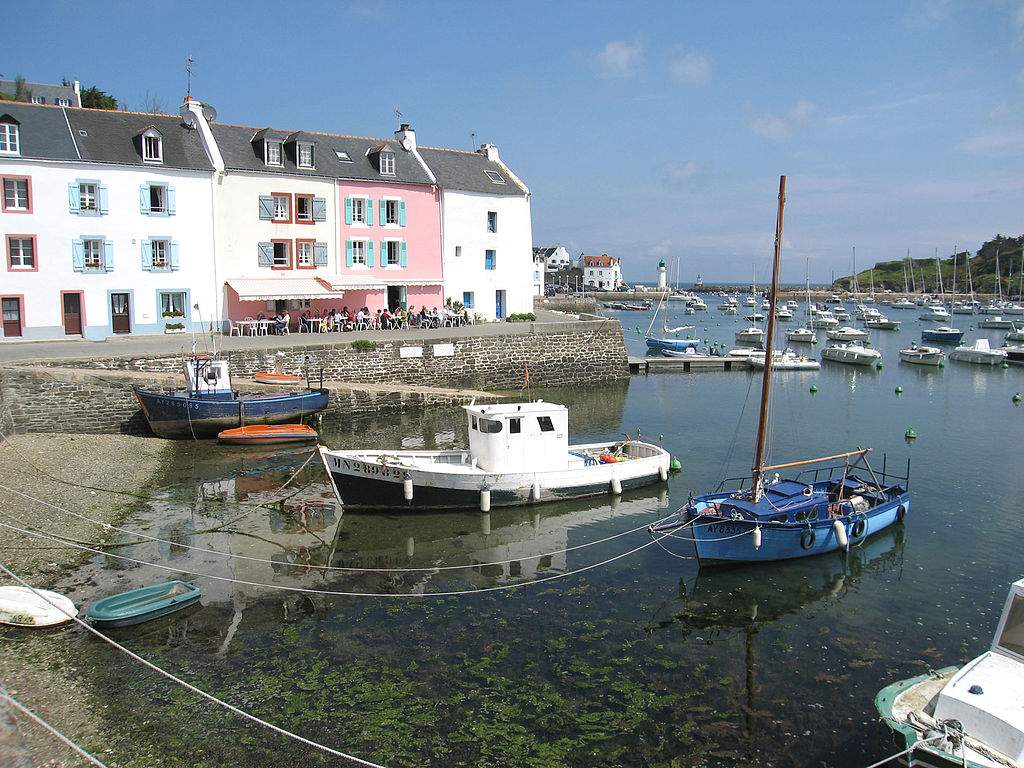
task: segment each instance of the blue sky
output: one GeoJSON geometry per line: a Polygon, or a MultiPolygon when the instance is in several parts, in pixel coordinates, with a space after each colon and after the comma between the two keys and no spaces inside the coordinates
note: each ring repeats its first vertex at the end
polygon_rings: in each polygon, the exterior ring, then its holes
{"type": "Polygon", "coordinates": [[[974,250],[991,237],[1024,233],[1024,0],[894,0],[751,2],[680,0],[673,2],[266,2],[78,3],[41,0],[6,9],[0,73],[38,83],[74,79],[99,87],[135,111],[153,105],[174,113],[186,92],[186,59],[193,56],[192,96],[217,108],[219,122],[389,138],[400,121],[412,124],[421,145],[468,150],[489,141],[532,191],[533,243],[621,257],[627,281],[654,281],[658,260],[676,264],[680,282],[744,281],[769,279],[779,175],[787,175],[782,279],[819,282],[850,273],[855,248],[858,269],[880,260],[951,255],[954,248],[974,250]]]}

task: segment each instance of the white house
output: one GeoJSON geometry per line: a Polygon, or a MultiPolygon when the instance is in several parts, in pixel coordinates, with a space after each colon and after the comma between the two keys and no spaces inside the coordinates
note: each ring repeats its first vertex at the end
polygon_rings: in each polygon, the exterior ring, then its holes
{"type": "Polygon", "coordinates": [[[549,247],[543,246],[534,249],[536,254],[542,257],[546,262],[546,268],[548,272],[554,272],[579,266],[578,260],[571,257],[567,249],[562,246],[549,247]]]}
{"type": "Polygon", "coordinates": [[[501,319],[511,314],[532,312],[534,291],[532,245],[532,225],[529,190],[500,159],[496,147],[486,143],[476,152],[420,148],[420,154],[438,182],[441,194],[443,268],[445,296],[466,306],[470,313],[488,319],[501,319]]]}
{"type": "Polygon", "coordinates": [[[604,254],[600,256],[583,256],[582,260],[583,278],[584,285],[590,289],[611,291],[616,290],[621,282],[621,268],[619,259],[604,254]]]}

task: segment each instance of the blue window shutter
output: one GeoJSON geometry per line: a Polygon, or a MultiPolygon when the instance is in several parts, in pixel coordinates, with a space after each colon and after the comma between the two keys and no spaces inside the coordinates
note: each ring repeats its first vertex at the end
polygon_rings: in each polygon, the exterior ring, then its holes
{"type": "Polygon", "coordinates": [[[353,267],[353,245],[351,239],[346,242],[346,267],[353,267]]]}
{"type": "Polygon", "coordinates": [[[326,221],[326,198],[313,197],[313,221],[326,221]]]}
{"type": "Polygon", "coordinates": [[[400,267],[407,267],[407,242],[403,241],[400,248],[400,267]]]}
{"type": "Polygon", "coordinates": [[[374,225],[374,204],[372,199],[368,198],[365,201],[366,215],[367,219],[366,223],[369,225],[374,225]]]}
{"type": "Polygon", "coordinates": [[[405,201],[400,201],[399,206],[399,225],[403,227],[406,226],[406,205],[405,201]]]}
{"type": "Polygon", "coordinates": [[[167,189],[167,211],[168,215],[174,215],[176,212],[176,195],[174,187],[168,186],[167,189]]]}
{"type": "Polygon", "coordinates": [[[386,222],[386,201],[382,199],[379,202],[379,221],[382,227],[386,222]]]}
{"type": "Polygon", "coordinates": [[[99,208],[101,214],[109,214],[108,195],[108,186],[102,183],[99,187],[99,208]]]}
{"type": "Polygon", "coordinates": [[[80,191],[78,183],[68,183],[69,208],[69,212],[76,214],[80,213],[80,191]]]}
{"type": "Polygon", "coordinates": [[[153,266],[152,259],[152,242],[148,239],[144,239],[141,244],[142,254],[142,270],[152,270],[153,266]]]}
{"type": "Polygon", "coordinates": [[[345,221],[347,225],[351,225],[353,222],[352,199],[351,197],[345,197],[345,221]]]}
{"type": "Polygon", "coordinates": [[[72,242],[73,270],[77,272],[84,272],[84,244],[82,240],[76,240],[72,242]]]}
{"type": "Polygon", "coordinates": [[[140,213],[147,215],[151,213],[150,204],[150,192],[148,184],[140,185],[140,213]]]}
{"type": "Polygon", "coordinates": [[[367,257],[367,267],[374,267],[374,254],[373,241],[369,240],[366,241],[367,257]]]}
{"type": "Polygon", "coordinates": [[[274,201],[272,196],[259,196],[259,218],[262,220],[273,220],[274,205],[274,201]]]}
{"type": "Polygon", "coordinates": [[[258,244],[258,267],[273,267],[273,243],[264,242],[258,244]]]}
{"type": "Polygon", "coordinates": [[[178,241],[171,241],[170,246],[170,268],[173,270],[179,270],[179,245],[178,241]]]}
{"type": "Polygon", "coordinates": [[[113,254],[113,242],[105,239],[103,244],[104,262],[104,269],[108,272],[113,271],[114,267],[113,254]]]}
{"type": "Polygon", "coordinates": [[[326,242],[314,242],[314,266],[327,266],[328,262],[328,246],[326,242]]]}

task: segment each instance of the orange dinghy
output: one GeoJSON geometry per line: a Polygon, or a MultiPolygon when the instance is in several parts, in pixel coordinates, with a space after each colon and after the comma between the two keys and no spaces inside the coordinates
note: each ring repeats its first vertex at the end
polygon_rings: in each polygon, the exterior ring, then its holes
{"type": "Polygon", "coordinates": [[[253,375],[253,379],[258,382],[268,384],[286,384],[290,385],[305,381],[301,376],[278,373],[261,372],[253,375]]]}
{"type": "Polygon", "coordinates": [[[304,424],[267,425],[259,424],[239,427],[221,431],[218,435],[218,442],[225,444],[250,445],[257,445],[308,441],[317,439],[317,431],[304,424]]]}

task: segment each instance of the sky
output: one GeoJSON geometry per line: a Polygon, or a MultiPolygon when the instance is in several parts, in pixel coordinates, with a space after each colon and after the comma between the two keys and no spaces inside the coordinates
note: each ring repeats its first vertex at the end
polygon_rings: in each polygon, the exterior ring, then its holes
{"type": "Polygon", "coordinates": [[[450,1],[267,2],[263,0],[151,3],[34,1],[7,8],[0,38],[0,75],[45,84],[76,80],[109,93],[129,110],[176,113],[188,89],[187,61],[191,58],[191,96],[216,108],[220,123],[389,138],[402,122],[411,124],[421,146],[471,150],[488,141],[530,190],[534,244],[620,258],[626,281],[654,283],[661,259],[679,283],[769,282],[781,175],[788,177],[782,247],[783,281],[823,283],[882,261],[972,252],[997,235],[1024,234],[1024,0],[831,0],[622,2],[450,1]]]}

